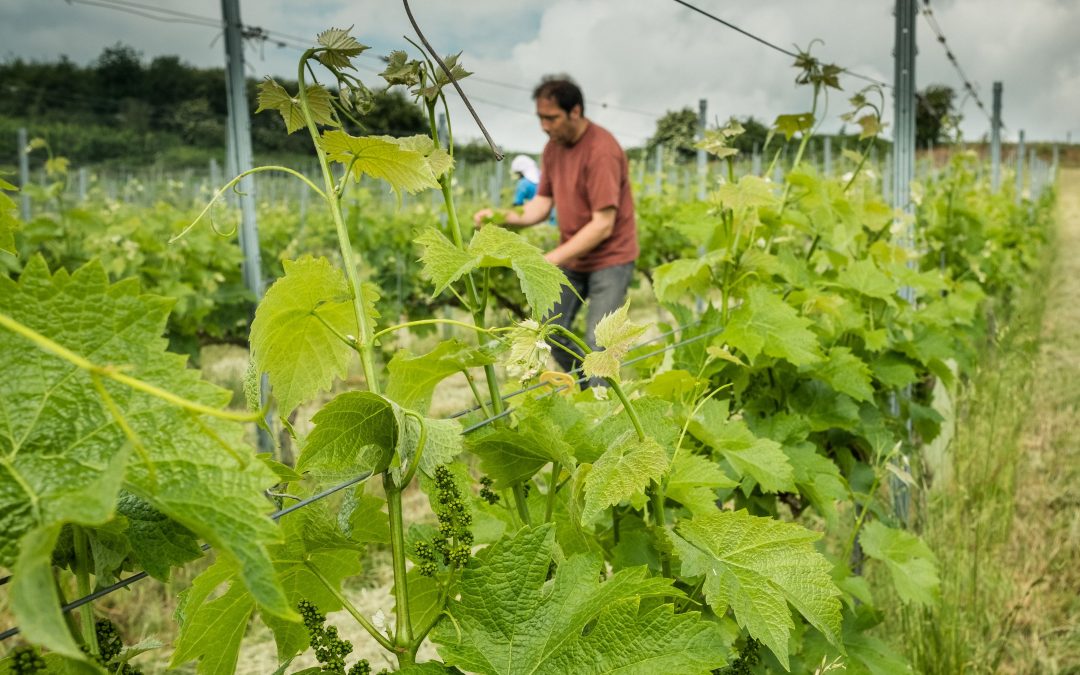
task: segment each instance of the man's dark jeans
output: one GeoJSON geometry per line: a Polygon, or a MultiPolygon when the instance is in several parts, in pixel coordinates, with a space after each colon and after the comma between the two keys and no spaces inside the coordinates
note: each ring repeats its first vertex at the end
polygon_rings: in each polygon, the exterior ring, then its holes
{"type": "MultiPolygon", "coordinates": [[[[623,306],[636,264],[632,262],[589,272],[577,272],[563,268],[564,273],[581,298],[589,300],[586,318],[585,342],[593,349],[597,348],[595,341],[595,328],[600,318],[623,306]]],[[[562,314],[554,322],[570,329],[583,302],[568,288],[564,286],[561,297],[551,314],[562,314]]],[[[561,369],[568,372],[580,365],[580,350],[562,337],[554,337],[560,344],[573,351],[573,355],[554,344],[552,352],[561,369]]],[[[592,385],[601,383],[593,381],[592,385]]]]}

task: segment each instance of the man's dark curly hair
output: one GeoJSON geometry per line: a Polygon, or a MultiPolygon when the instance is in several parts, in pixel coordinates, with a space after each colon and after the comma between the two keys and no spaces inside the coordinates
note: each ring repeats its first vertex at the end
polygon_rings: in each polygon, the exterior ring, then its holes
{"type": "Polygon", "coordinates": [[[534,89],[532,99],[537,100],[541,98],[554,100],[561,109],[569,114],[575,105],[580,106],[583,115],[585,107],[582,91],[578,86],[568,75],[562,74],[548,75],[543,77],[540,84],[534,89]]]}

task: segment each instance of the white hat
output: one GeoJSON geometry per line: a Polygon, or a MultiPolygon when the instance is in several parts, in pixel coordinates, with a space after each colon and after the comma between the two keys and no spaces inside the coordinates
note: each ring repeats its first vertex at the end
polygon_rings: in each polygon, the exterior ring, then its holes
{"type": "Polygon", "coordinates": [[[530,182],[538,184],[540,179],[540,171],[535,161],[530,157],[526,155],[518,155],[513,158],[510,169],[514,173],[520,173],[530,182]]]}

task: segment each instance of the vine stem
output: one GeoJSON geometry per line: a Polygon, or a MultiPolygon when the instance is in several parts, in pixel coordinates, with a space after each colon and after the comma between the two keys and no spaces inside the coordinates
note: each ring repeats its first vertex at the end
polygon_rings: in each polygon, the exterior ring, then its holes
{"type": "MultiPolygon", "coordinates": [[[[458,249],[464,251],[465,245],[461,225],[458,218],[451,188],[452,169],[439,178],[448,223],[453,242],[458,249]]],[[[482,301],[471,271],[463,277],[469,302],[467,303],[472,314],[474,329],[488,331],[484,324],[486,304],[482,301]]],[[[483,368],[494,415],[499,415],[505,411],[504,402],[500,394],[496,372],[493,364],[485,364],[483,368]]],[[[519,483],[513,486],[514,502],[524,525],[529,525],[531,520],[523,485],[519,483]]],[[[437,148],[441,147],[435,120],[435,106],[437,101],[431,101],[426,105],[431,137],[437,148]]],[[[483,405],[483,401],[478,398],[478,404],[483,405]]]]}
{"type": "Polygon", "coordinates": [[[403,511],[402,506],[401,491],[387,471],[383,476],[384,489],[386,494],[390,524],[392,557],[394,573],[394,592],[397,605],[395,613],[395,647],[391,650],[402,657],[399,647],[410,648],[413,640],[407,580],[406,559],[404,545],[403,511]]]}
{"type": "MultiPolygon", "coordinates": [[[[605,379],[624,407],[635,430],[639,441],[643,442],[648,438],[635,408],[616,379],[606,376],[605,379]]],[[[663,486],[653,479],[648,489],[653,517],[654,527],[666,528],[665,497],[663,486]]],[[[593,351],[584,341],[563,326],[552,323],[552,327],[576,344],[587,355],[593,351]]],[[[670,558],[665,552],[659,551],[663,576],[667,578],[672,578],[670,558]]]]}
{"type": "Polygon", "coordinates": [[[394,646],[385,635],[380,632],[330,581],[317,566],[310,561],[305,561],[304,565],[324,586],[378,643],[389,651],[395,651],[394,646]]]}
{"type": "Polygon", "coordinates": [[[553,514],[557,488],[557,480],[561,470],[561,464],[557,461],[552,463],[551,477],[548,486],[544,523],[551,522],[553,514]]]}
{"type": "MultiPolygon", "coordinates": [[[[93,561],[86,532],[81,526],[76,525],[72,528],[75,557],[75,569],[78,594],[83,597],[91,593],[91,589],[89,577],[89,568],[93,561]]],[[[91,654],[95,656],[100,653],[100,648],[98,643],[92,604],[88,603],[79,608],[84,640],[91,654]]]]}
{"type": "Polygon", "coordinates": [[[324,191],[322,195],[330,210],[333,218],[343,265],[352,294],[352,302],[358,330],[357,345],[361,363],[369,391],[376,394],[380,393],[379,382],[374,369],[374,358],[371,337],[374,333],[373,322],[363,305],[362,286],[358,275],[350,238],[340,207],[340,195],[337,194],[335,181],[330,171],[328,158],[320,143],[320,134],[312,116],[306,90],[305,66],[310,58],[321,49],[307,49],[302,56],[298,68],[298,97],[308,130],[316,152],[324,181],[324,191]]]}
{"type": "Polygon", "coordinates": [[[122,373],[112,366],[101,366],[94,363],[45,336],[0,312],[0,325],[32,342],[41,349],[67,361],[73,365],[94,375],[105,377],[155,397],[192,412],[237,422],[256,422],[263,418],[263,411],[252,413],[237,413],[211,407],[179,396],[153,385],[122,373]]]}

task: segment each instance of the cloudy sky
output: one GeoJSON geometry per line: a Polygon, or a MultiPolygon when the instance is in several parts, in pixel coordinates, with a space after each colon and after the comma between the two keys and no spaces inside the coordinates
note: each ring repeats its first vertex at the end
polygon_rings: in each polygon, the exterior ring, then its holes
{"type": "MultiPolygon", "coordinates": [[[[652,132],[659,114],[707,100],[710,120],[750,114],[767,121],[782,113],[808,110],[808,91],[795,86],[791,59],[669,0],[548,0],[544,3],[503,0],[411,0],[412,8],[431,43],[442,53],[464,51],[464,64],[477,75],[462,83],[499,145],[537,152],[545,140],[534,117],[528,89],[546,72],[570,72],[584,88],[588,116],[612,130],[625,145],[640,145],[652,132]]],[[[1007,140],[1024,128],[1029,140],[1080,140],[1080,0],[931,0],[931,6],[952,50],[989,109],[992,81],[1002,80],[1007,140]]],[[[82,64],[93,60],[104,47],[123,41],[147,57],[174,53],[196,66],[222,65],[223,43],[213,23],[220,20],[221,0],[0,0],[0,58],[54,59],[63,54],[82,64]],[[190,16],[170,15],[170,22],[151,20],[149,7],[164,8],[190,16]]],[[[817,38],[814,55],[865,75],[891,82],[894,26],[890,0],[690,0],[695,5],[785,48],[804,47],[817,38]]],[[[403,36],[412,34],[401,4],[392,0],[241,0],[242,22],[268,30],[272,41],[247,47],[248,75],[295,75],[300,41],[329,26],[354,26],[354,34],[376,54],[407,46],[403,36]]],[[[961,91],[962,84],[922,16],[918,22],[917,88],[943,83],[961,91]]],[[[831,95],[825,130],[836,129],[848,95],[866,83],[845,76],[844,93],[831,95]]],[[[976,140],[988,132],[987,119],[970,99],[963,106],[965,136],[976,140]]],[[[458,138],[479,135],[461,105],[451,108],[458,138]]],[[[378,85],[379,62],[362,58],[371,85],[378,85]]]]}

